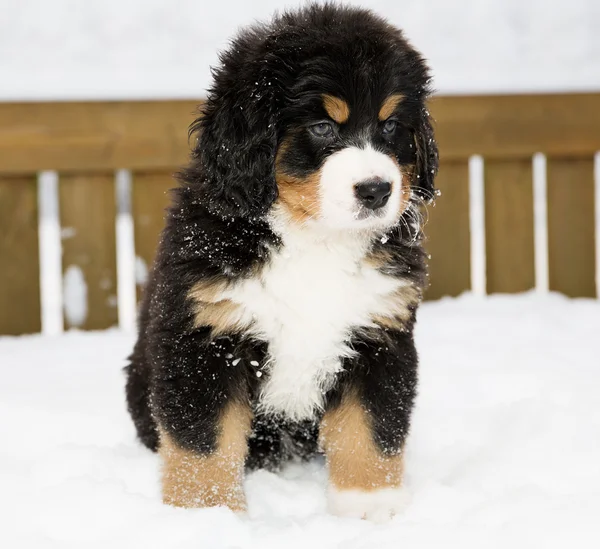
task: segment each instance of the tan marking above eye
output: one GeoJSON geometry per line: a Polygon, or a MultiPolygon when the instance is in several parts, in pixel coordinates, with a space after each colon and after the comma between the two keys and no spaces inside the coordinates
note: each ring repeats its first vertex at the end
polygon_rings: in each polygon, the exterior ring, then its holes
{"type": "Polygon", "coordinates": [[[330,118],[339,124],[345,123],[349,119],[350,113],[350,108],[346,101],[340,98],[326,94],[322,96],[324,107],[330,118]]]}
{"type": "Polygon", "coordinates": [[[404,100],[405,96],[402,94],[393,94],[388,97],[383,103],[378,114],[379,121],[383,121],[387,119],[392,115],[399,104],[404,100]]]}

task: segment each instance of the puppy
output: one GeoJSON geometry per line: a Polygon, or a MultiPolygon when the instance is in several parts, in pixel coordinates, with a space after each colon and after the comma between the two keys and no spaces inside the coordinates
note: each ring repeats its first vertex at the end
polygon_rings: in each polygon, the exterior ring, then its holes
{"type": "Polygon", "coordinates": [[[140,313],[139,337],[127,368],[128,406],[142,443],[161,453],[163,502],[181,507],[227,506],[239,512],[246,508],[242,481],[245,467],[276,467],[293,457],[307,458],[322,450],[329,470],[328,504],[332,513],[381,521],[390,518],[402,504],[403,455],[417,383],[417,355],[413,339],[414,317],[426,283],[426,257],[421,244],[420,205],[433,198],[438,155],[426,102],[430,77],[422,57],[407,43],[400,31],[369,11],[327,4],[277,15],[270,24],[254,26],[240,33],[220,58],[207,99],[190,131],[196,138],[189,166],[180,174],[140,313]]]}

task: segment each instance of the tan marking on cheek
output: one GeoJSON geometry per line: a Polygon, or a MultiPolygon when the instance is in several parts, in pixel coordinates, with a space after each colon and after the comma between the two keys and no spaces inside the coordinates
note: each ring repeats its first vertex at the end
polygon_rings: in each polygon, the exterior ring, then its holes
{"type": "Polygon", "coordinates": [[[320,212],[320,197],[319,193],[320,179],[321,175],[320,170],[312,173],[304,178],[295,176],[288,174],[282,169],[281,162],[283,155],[290,145],[289,140],[284,140],[280,146],[277,154],[276,161],[275,176],[278,188],[278,201],[290,215],[291,219],[299,224],[303,224],[307,221],[318,216],[320,212]]]}
{"type": "Polygon", "coordinates": [[[400,195],[400,214],[404,213],[408,207],[411,198],[412,188],[412,183],[414,176],[414,165],[401,165],[396,162],[401,174],[401,186],[402,184],[400,195]]]}
{"type": "Polygon", "coordinates": [[[350,109],[348,103],[342,99],[337,97],[326,94],[322,96],[324,107],[329,117],[337,123],[342,124],[348,121],[350,114],[350,109]]]}
{"type": "Polygon", "coordinates": [[[382,121],[387,120],[394,112],[399,104],[404,100],[405,96],[402,94],[393,94],[388,97],[383,103],[379,111],[378,116],[379,120],[382,121]]]}
{"type": "Polygon", "coordinates": [[[325,414],[321,422],[320,431],[320,443],[325,452],[328,466],[330,483],[337,489],[356,489],[366,491],[371,491],[387,487],[398,487],[402,484],[403,468],[403,459],[401,451],[396,454],[386,455],[376,445],[367,411],[363,407],[354,393],[343,397],[339,406],[325,414]]]}
{"type": "Polygon", "coordinates": [[[278,174],[276,178],[279,190],[279,202],[283,205],[290,215],[293,220],[300,224],[302,224],[318,215],[320,211],[320,201],[319,192],[320,172],[316,172],[303,179],[285,174],[278,174]]]}
{"type": "Polygon", "coordinates": [[[411,198],[411,185],[414,175],[414,165],[401,165],[398,161],[395,155],[391,154],[389,156],[396,166],[400,174],[400,191],[398,194],[400,203],[398,207],[399,217],[404,213],[408,206],[411,198]]]}
{"type": "Polygon", "coordinates": [[[242,485],[245,460],[247,453],[247,440],[251,427],[252,414],[248,405],[236,402],[228,405],[219,422],[216,448],[212,453],[204,455],[181,447],[174,441],[164,429],[160,429],[160,444],[159,453],[163,461],[162,474],[162,485],[163,503],[184,508],[226,506],[235,511],[245,511],[246,503],[242,485]]]}
{"type": "Polygon", "coordinates": [[[242,307],[228,299],[223,298],[222,294],[225,288],[225,284],[220,282],[204,281],[200,281],[193,286],[188,294],[188,298],[193,301],[194,323],[194,328],[211,327],[211,336],[217,336],[229,333],[238,333],[247,327],[247,323],[243,321],[244,311],[242,307]]]}

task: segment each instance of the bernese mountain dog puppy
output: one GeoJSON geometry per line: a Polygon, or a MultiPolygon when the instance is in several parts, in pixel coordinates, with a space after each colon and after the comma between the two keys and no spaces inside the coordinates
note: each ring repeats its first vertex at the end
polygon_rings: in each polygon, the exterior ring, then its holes
{"type": "Polygon", "coordinates": [[[421,205],[433,198],[438,155],[426,102],[430,79],[425,62],[397,29],[368,10],[317,4],[276,16],[270,24],[251,26],[235,38],[213,72],[214,81],[191,132],[196,138],[189,165],[179,176],[140,314],[139,337],[127,368],[128,406],[142,443],[161,455],[163,501],[179,507],[227,506],[238,511],[246,509],[242,478],[246,467],[276,468],[287,460],[325,453],[329,476],[328,502],[331,513],[380,521],[390,518],[402,505],[403,454],[417,383],[417,355],[413,338],[415,314],[426,283],[426,256],[422,246],[421,205]]]}

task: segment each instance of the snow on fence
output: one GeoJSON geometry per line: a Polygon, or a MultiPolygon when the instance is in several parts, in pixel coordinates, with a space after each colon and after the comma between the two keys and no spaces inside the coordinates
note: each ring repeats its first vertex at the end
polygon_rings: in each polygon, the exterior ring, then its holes
{"type": "MultiPolygon", "coordinates": [[[[133,327],[136,300],[154,252],[167,201],[166,190],[173,185],[171,174],[187,160],[187,129],[197,107],[189,101],[122,102],[64,103],[0,103],[0,334],[56,332],[64,328],[101,329],[116,325],[133,327]]],[[[427,229],[431,259],[431,287],[426,297],[433,299],[470,290],[481,293],[520,292],[535,288],[562,292],[570,297],[597,296],[598,195],[595,191],[600,144],[600,94],[566,94],[560,95],[470,96],[436,97],[429,106],[436,122],[441,158],[438,186],[443,194],[429,214],[427,229]]]]}

